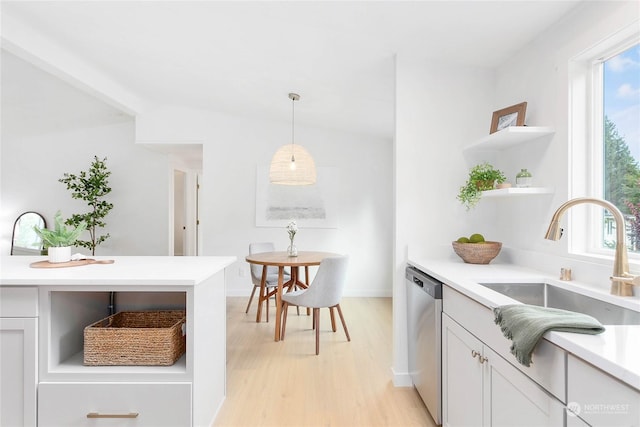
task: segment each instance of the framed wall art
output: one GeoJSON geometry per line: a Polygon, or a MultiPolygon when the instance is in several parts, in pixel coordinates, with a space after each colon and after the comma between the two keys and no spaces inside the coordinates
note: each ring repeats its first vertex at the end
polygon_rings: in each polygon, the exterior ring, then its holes
{"type": "Polygon", "coordinates": [[[290,220],[295,219],[299,227],[316,228],[338,228],[338,169],[334,167],[317,167],[317,183],[312,185],[294,186],[273,184],[269,182],[269,165],[257,165],[256,172],[256,227],[286,227],[290,220]]]}
{"type": "Polygon", "coordinates": [[[527,102],[523,102],[493,112],[490,130],[490,134],[494,133],[511,126],[525,126],[525,117],[527,102]]]}

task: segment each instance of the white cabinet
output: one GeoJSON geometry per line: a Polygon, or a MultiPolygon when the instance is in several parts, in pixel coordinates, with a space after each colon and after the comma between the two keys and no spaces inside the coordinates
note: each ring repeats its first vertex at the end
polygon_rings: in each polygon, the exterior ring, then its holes
{"type": "Polygon", "coordinates": [[[566,386],[565,382],[566,372],[565,366],[566,354],[564,350],[545,340],[540,340],[533,353],[534,362],[528,367],[521,366],[510,352],[512,342],[504,337],[500,329],[494,322],[495,317],[491,309],[464,295],[448,286],[443,286],[443,309],[446,314],[474,336],[479,338],[485,346],[489,347],[516,369],[539,385],[562,402],[566,402],[566,386]]]}
{"type": "Polygon", "coordinates": [[[25,426],[36,426],[37,355],[37,318],[0,318],[0,426],[4,427],[25,426]]]}
{"type": "Polygon", "coordinates": [[[225,395],[226,358],[224,270],[196,286],[88,286],[44,286],[40,288],[40,304],[42,331],[40,335],[40,376],[38,406],[38,426],[111,426],[210,426],[225,395]],[[186,311],[186,353],[171,366],[86,366],[83,362],[83,332],[85,327],[108,315],[109,296],[111,289],[116,289],[116,311],[165,310],[182,309],[186,311]]]}
{"type": "Polygon", "coordinates": [[[37,397],[37,292],[36,288],[0,288],[0,345],[0,427],[29,426],[36,426],[37,397]]]}
{"type": "Polygon", "coordinates": [[[537,384],[492,350],[485,346],[483,350],[487,373],[485,377],[485,394],[490,396],[488,409],[491,417],[489,425],[493,427],[536,426],[562,426],[564,417],[564,405],[537,384]]]}
{"type": "Polygon", "coordinates": [[[443,321],[443,425],[452,427],[459,426],[490,426],[494,427],[535,426],[562,426],[564,416],[564,408],[561,403],[444,313],[443,321]]]}
{"type": "Polygon", "coordinates": [[[39,389],[39,427],[111,426],[162,427],[188,426],[192,425],[191,414],[191,383],[41,383],[39,389]]]}
{"type": "Polygon", "coordinates": [[[226,366],[226,333],[225,268],[235,261],[235,257],[115,257],[115,263],[99,268],[32,269],[30,263],[42,259],[38,257],[2,257],[0,276],[0,411],[0,427],[49,426],[211,426],[225,396],[226,366]],[[85,366],[83,362],[84,327],[108,316],[111,292],[115,292],[116,311],[157,310],[186,310],[186,353],[172,366],[85,366]]]}
{"type": "Polygon", "coordinates": [[[480,426],[483,418],[483,375],[484,366],[480,362],[474,352],[482,351],[482,345],[477,339],[443,313],[442,330],[442,360],[443,426],[480,426]]]}
{"type": "MultiPolygon", "coordinates": [[[[625,384],[579,358],[568,355],[568,404],[581,419],[594,426],[605,425],[611,427],[619,427],[640,426],[640,391],[625,384]]],[[[572,416],[567,418],[577,418],[572,416]]]]}

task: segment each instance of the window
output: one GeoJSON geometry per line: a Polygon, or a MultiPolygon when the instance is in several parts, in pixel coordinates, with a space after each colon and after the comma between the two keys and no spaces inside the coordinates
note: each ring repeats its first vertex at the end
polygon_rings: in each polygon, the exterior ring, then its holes
{"type": "MultiPolygon", "coordinates": [[[[640,34],[636,28],[630,27],[576,58],[570,65],[571,115],[571,171],[570,192],[573,197],[588,196],[607,200],[615,205],[624,214],[626,225],[625,235],[630,260],[640,261],[640,34]]],[[[609,210],[594,206],[571,215],[571,229],[578,232],[571,233],[570,253],[592,256],[612,256],[616,241],[616,224],[609,210]]]]}
{"type": "MultiPolygon", "coordinates": [[[[602,70],[602,115],[600,119],[602,134],[599,139],[602,156],[602,186],[601,197],[617,206],[625,216],[626,224],[627,247],[630,252],[640,253],[640,44],[636,44],[602,62],[600,66],[602,70]]],[[[598,242],[601,248],[615,248],[615,224],[607,211],[602,217],[602,235],[598,242]]]]}

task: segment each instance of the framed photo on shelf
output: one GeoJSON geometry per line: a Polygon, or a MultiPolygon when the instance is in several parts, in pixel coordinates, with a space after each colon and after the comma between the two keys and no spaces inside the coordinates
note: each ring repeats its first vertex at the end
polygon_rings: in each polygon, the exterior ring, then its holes
{"type": "Polygon", "coordinates": [[[493,112],[490,130],[490,134],[511,126],[524,126],[527,102],[523,102],[493,112]]]}

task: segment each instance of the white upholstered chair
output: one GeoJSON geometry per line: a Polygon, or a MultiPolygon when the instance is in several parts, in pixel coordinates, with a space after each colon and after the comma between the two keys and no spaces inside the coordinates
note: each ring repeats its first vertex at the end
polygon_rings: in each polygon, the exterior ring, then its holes
{"type": "Polygon", "coordinates": [[[337,309],[347,340],[350,341],[348,330],[339,304],[343,293],[345,282],[348,261],[348,257],[344,256],[325,258],[321,263],[314,279],[307,289],[300,290],[287,293],[282,296],[283,304],[283,319],[282,324],[281,339],[284,340],[286,328],[288,306],[291,305],[313,308],[313,325],[316,332],[316,355],[319,355],[319,328],[320,308],[328,307],[330,312],[332,328],[333,332],[336,332],[335,318],[333,308],[337,309]]]}
{"type": "MultiPolygon", "coordinates": [[[[257,288],[261,290],[258,299],[258,303],[260,307],[262,303],[266,301],[266,320],[269,321],[269,305],[268,301],[271,296],[275,295],[278,281],[278,267],[272,266],[267,267],[267,275],[264,289],[260,289],[263,267],[262,265],[250,264],[251,278],[254,286],[246,308],[246,313],[248,313],[251,303],[257,288]]],[[[250,243],[249,248],[249,253],[251,254],[267,252],[271,252],[275,250],[275,245],[271,242],[262,242],[258,243],[250,243]]],[[[290,275],[286,270],[283,277],[285,283],[290,279],[290,275]]],[[[258,309],[260,315],[256,321],[261,321],[260,309],[258,309]]]]}

